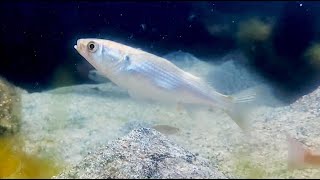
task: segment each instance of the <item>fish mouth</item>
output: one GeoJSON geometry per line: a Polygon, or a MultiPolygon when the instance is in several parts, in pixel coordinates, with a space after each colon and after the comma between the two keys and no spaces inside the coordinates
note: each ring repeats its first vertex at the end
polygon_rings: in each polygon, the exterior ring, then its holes
{"type": "Polygon", "coordinates": [[[78,52],[78,46],[80,49],[80,42],[79,41],[81,40],[78,39],[75,44],[74,47],[78,52]]]}

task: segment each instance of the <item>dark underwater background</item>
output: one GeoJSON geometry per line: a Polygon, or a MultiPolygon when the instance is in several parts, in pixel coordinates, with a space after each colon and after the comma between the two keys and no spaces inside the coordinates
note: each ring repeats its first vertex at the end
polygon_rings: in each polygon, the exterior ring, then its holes
{"type": "MultiPolygon", "coordinates": [[[[57,2],[43,1],[19,1],[15,2],[3,1],[0,4],[0,38],[1,46],[0,75],[12,83],[31,92],[37,92],[62,86],[95,82],[88,78],[88,71],[94,69],[72,48],[78,38],[103,38],[124,43],[161,56],[171,52],[180,50],[188,52],[205,61],[210,61],[231,51],[239,49],[244,52],[250,62],[250,66],[278,90],[276,94],[281,98],[289,102],[315,89],[320,83],[319,68],[316,63],[312,63],[309,56],[305,55],[309,48],[319,40],[320,2],[287,1],[261,1],[253,2],[237,1],[233,2],[213,1],[196,1],[176,2],[144,1],[110,2],[94,1],[90,2],[80,1],[61,1],[57,2]],[[255,41],[247,40],[248,37],[240,37],[240,43],[237,33],[251,24],[240,26],[241,22],[257,17],[260,22],[272,24],[271,32],[267,39],[262,41],[255,41]]],[[[316,60],[320,58],[320,48],[313,51],[316,60]]]]}

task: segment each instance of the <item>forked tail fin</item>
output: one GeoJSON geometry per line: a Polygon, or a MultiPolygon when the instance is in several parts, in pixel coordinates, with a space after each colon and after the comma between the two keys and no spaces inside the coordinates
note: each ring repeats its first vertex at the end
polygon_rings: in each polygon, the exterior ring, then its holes
{"type": "Polygon", "coordinates": [[[230,101],[229,106],[226,111],[226,112],[230,117],[241,129],[246,130],[248,129],[250,120],[249,117],[250,111],[253,109],[254,105],[253,103],[256,97],[258,91],[256,90],[259,90],[255,88],[250,90],[249,90],[233,96],[229,96],[230,101]]]}

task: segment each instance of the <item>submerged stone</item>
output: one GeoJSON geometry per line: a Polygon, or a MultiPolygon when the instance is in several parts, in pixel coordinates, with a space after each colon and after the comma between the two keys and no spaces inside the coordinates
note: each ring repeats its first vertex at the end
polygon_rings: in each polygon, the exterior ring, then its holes
{"type": "Polygon", "coordinates": [[[195,155],[174,143],[168,140],[165,136],[153,129],[147,128],[142,128],[134,130],[126,136],[116,140],[88,155],[78,164],[70,169],[63,172],[59,175],[52,178],[104,178],[154,178],[227,178],[221,173],[212,167],[207,160],[195,155]]]}

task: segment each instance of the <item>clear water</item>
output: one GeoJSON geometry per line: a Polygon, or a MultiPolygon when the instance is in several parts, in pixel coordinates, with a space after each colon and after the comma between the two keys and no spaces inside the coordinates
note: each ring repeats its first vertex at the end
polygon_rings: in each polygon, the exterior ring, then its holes
{"type": "Polygon", "coordinates": [[[49,178],[62,172],[65,167],[76,165],[89,153],[111,141],[124,136],[134,129],[142,127],[154,128],[172,141],[192,152],[209,160],[212,165],[229,177],[244,178],[320,178],[319,167],[288,170],[288,147],[287,134],[303,143],[304,147],[314,152],[320,149],[319,133],[320,111],[319,101],[320,93],[319,84],[320,54],[318,33],[320,29],[318,16],[320,6],[319,2],[136,2],[64,2],[57,3],[41,2],[4,3],[0,6],[2,57],[0,64],[0,178],[49,178]],[[73,47],[78,39],[90,37],[106,39],[141,49],[167,59],[183,70],[199,77],[222,94],[233,95],[244,93],[256,88],[261,88],[247,120],[250,126],[248,133],[243,132],[227,114],[218,109],[211,110],[194,108],[191,113],[175,104],[166,105],[136,100],[106,77],[101,76],[73,47]]]}

